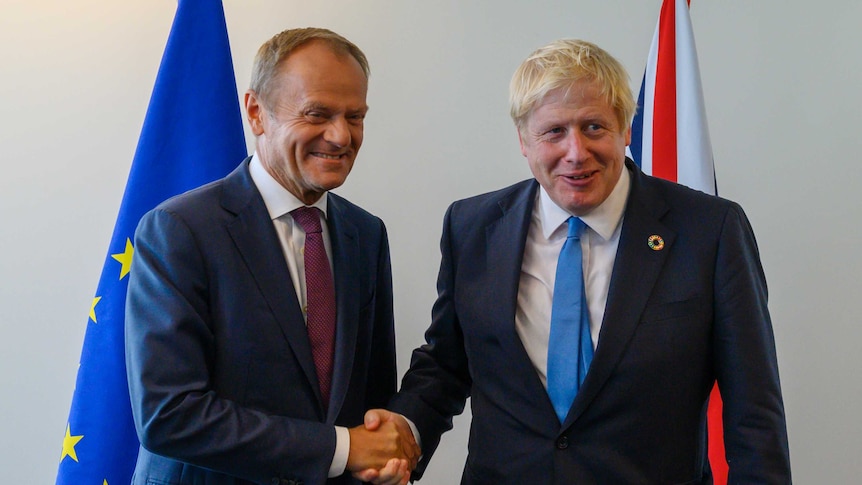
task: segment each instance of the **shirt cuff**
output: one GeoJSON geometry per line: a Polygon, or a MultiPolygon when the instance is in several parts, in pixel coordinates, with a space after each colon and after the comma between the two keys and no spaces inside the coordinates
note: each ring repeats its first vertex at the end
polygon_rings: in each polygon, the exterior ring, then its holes
{"type": "Polygon", "coordinates": [[[334,454],[328,474],[328,478],[336,477],[341,475],[345,472],[350,448],[350,437],[348,429],[349,428],[337,426],[335,427],[336,435],[336,446],[334,454]]]}
{"type": "Polygon", "coordinates": [[[410,419],[405,416],[401,415],[406,421],[410,428],[417,445],[418,445],[421,451],[422,448],[421,437],[416,426],[410,419]]]}

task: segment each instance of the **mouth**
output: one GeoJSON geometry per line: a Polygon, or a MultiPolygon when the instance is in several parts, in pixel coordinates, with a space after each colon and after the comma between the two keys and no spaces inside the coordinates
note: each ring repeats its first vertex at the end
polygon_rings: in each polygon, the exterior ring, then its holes
{"type": "Polygon", "coordinates": [[[309,154],[314,157],[329,160],[342,160],[347,159],[348,155],[347,153],[337,154],[331,154],[320,152],[313,152],[309,154]]]}
{"type": "Polygon", "coordinates": [[[576,174],[564,174],[560,175],[562,178],[571,183],[582,183],[591,179],[596,172],[592,170],[591,172],[576,174]]]}

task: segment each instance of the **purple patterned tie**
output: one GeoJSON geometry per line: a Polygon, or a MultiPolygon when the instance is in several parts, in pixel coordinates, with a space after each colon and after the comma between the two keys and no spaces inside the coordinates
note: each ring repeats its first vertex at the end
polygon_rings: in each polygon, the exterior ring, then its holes
{"type": "Polygon", "coordinates": [[[304,261],[307,298],[307,329],[317,373],[318,380],[324,408],[328,407],[332,375],[334,351],[336,312],[335,292],[332,272],[324,246],[320,221],[320,211],[313,207],[302,207],[291,212],[292,217],[305,231],[304,261]]]}

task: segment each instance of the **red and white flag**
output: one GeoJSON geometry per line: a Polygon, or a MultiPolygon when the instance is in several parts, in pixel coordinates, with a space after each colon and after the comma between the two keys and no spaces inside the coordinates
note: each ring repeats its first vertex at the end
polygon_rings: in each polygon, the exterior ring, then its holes
{"type": "MultiPolygon", "coordinates": [[[[712,195],[717,194],[712,151],[706,118],[698,62],[687,0],[663,0],[658,23],[652,42],[638,100],[638,112],[633,122],[630,155],[645,173],[682,184],[712,195]]],[[[709,457],[715,484],[723,485],[727,483],[728,466],[725,457],[721,411],[721,399],[716,385],[712,391],[708,411],[709,457]]]]}
{"type": "Polygon", "coordinates": [[[687,0],[664,0],[662,6],[657,28],[653,38],[638,101],[639,109],[633,124],[633,136],[631,152],[635,161],[645,173],[676,182],[710,194],[716,194],[712,152],[706,118],[697,57],[687,0]]]}

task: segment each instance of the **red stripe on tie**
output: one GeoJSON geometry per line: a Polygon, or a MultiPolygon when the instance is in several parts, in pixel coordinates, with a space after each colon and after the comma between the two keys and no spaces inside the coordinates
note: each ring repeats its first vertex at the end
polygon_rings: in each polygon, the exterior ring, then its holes
{"type": "Polygon", "coordinates": [[[659,36],[655,86],[653,129],[653,146],[652,175],[661,178],[675,182],[677,181],[677,159],[676,68],[675,13],[675,2],[671,0],[664,0],[659,19],[659,36]]]}

